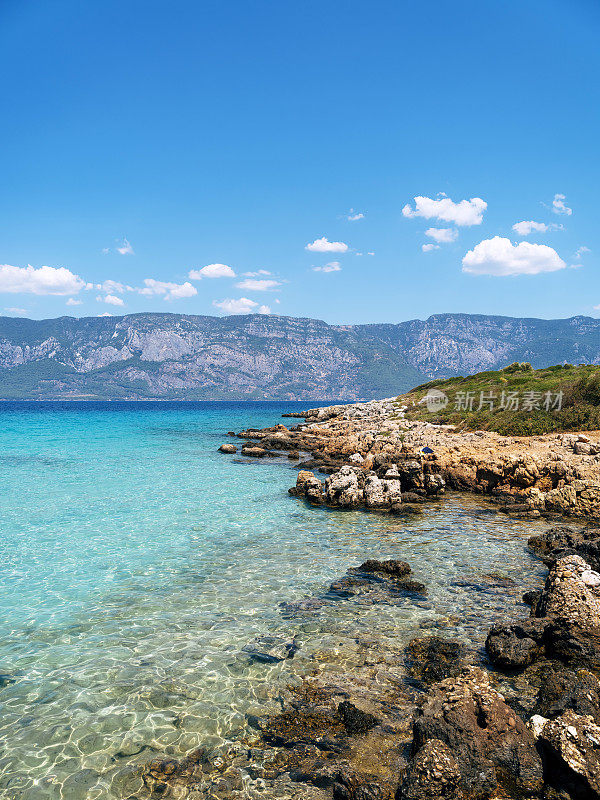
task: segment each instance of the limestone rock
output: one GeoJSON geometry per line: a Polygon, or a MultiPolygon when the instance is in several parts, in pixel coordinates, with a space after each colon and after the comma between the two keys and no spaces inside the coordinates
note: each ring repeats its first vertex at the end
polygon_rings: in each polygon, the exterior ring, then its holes
{"type": "Polygon", "coordinates": [[[360,487],[357,473],[351,467],[345,466],[337,472],[331,475],[325,482],[325,494],[327,502],[343,508],[355,508],[359,506],[364,498],[363,491],[360,487]]]}
{"type": "Polygon", "coordinates": [[[226,443],[224,444],[223,444],[219,447],[219,451],[226,454],[233,454],[237,452],[237,448],[235,445],[226,443]]]}
{"type": "Polygon", "coordinates": [[[593,722],[591,717],[579,715],[569,710],[556,719],[547,721],[543,725],[537,724],[538,738],[547,754],[547,759],[553,783],[565,789],[570,797],[596,799],[600,798],[600,726],[593,722]]]}

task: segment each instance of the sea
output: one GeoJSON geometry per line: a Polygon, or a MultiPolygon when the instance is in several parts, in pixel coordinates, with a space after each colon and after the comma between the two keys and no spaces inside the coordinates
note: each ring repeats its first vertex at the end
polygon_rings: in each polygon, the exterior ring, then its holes
{"type": "Polygon", "coordinates": [[[0,797],[9,800],[114,800],[142,794],[142,765],[159,756],[181,757],[194,748],[237,742],[249,733],[249,718],[277,710],[280,688],[294,681],[324,653],[343,661],[360,633],[381,634],[400,644],[433,629],[462,639],[471,647],[480,649],[492,617],[505,614],[524,615],[521,592],[541,582],[542,565],[527,552],[526,537],[546,527],[541,523],[506,518],[472,497],[450,493],[417,516],[402,518],[377,513],[314,508],[287,494],[296,479],[296,464],[286,457],[256,460],[217,452],[229,431],[278,424],[283,413],[304,407],[293,402],[3,402],[0,409],[0,797]],[[411,563],[414,577],[427,585],[427,597],[407,597],[397,605],[371,605],[351,600],[326,603],[317,613],[300,618],[283,613],[282,603],[323,596],[331,582],[367,558],[400,558],[411,563]],[[259,662],[243,649],[265,636],[298,643],[296,657],[276,663],[259,662]]]}

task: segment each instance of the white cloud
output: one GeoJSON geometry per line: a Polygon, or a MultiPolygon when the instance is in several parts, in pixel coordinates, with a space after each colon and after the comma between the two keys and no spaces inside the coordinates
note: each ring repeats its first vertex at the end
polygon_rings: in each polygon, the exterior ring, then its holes
{"type": "Polygon", "coordinates": [[[574,257],[577,259],[581,259],[582,255],[586,253],[590,253],[591,252],[590,248],[589,248],[585,246],[580,246],[577,250],[574,257]]]}
{"type": "Polygon", "coordinates": [[[425,235],[433,239],[438,243],[447,243],[455,241],[458,236],[458,230],[451,228],[430,228],[425,231],[425,235]]]}
{"type": "Polygon", "coordinates": [[[119,282],[109,279],[100,284],[99,288],[108,293],[123,293],[127,290],[131,290],[131,287],[128,287],[119,282]]]}
{"type": "Polygon", "coordinates": [[[4,309],[6,311],[13,314],[21,316],[29,313],[30,312],[26,309],[21,308],[17,307],[8,307],[4,309]]]}
{"type": "Polygon", "coordinates": [[[124,300],[116,295],[108,294],[104,297],[100,296],[97,296],[96,299],[98,302],[104,302],[104,303],[116,306],[124,306],[124,300]]]}
{"type": "Polygon", "coordinates": [[[110,248],[106,247],[105,247],[101,249],[101,253],[105,255],[110,253],[110,248]]]}
{"type": "Polygon", "coordinates": [[[9,265],[0,265],[0,293],[28,293],[38,295],[55,295],[62,296],[76,294],[84,288],[85,282],[77,275],[73,273],[68,269],[63,267],[56,268],[47,266],[42,266],[37,269],[30,265],[22,268],[9,265]]]}
{"type": "Polygon", "coordinates": [[[332,261],[322,266],[313,267],[313,271],[327,273],[341,271],[342,268],[340,262],[336,261],[332,261]]]}
{"type": "Polygon", "coordinates": [[[487,207],[487,203],[478,197],[456,203],[446,197],[436,200],[421,196],[414,197],[415,209],[411,208],[410,204],[405,205],[402,211],[403,216],[410,218],[415,217],[422,217],[428,219],[438,219],[442,221],[451,222],[459,226],[469,226],[482,224],[483,214],[487,207]]]}
{"type": "Polygon", "coordinates": [[[365,214],[361,212],[357,212],[353,209],[350,209],[350,210],[346,217],[348,221],[358,221],[365,218],[365,214]]]}
{"type": "Polygon", "coordinates": [[[369,251],[367,254],[367,255],[372,256],[376,255],[375,254],[373,251],[369,251]]]}
{"type": "Polygon", "coordinates": [[[434,250],[440,249],[440,246],[432,243],[422,244],[422,251],[425,252],[430,252],[434,250]]]}
{"type": "Polygon", "coordinates": [[[224,264],[218,263],[210,264],[198,270],[194,269],[190,270],[188,276],[192,280],[200,280],[203,278],[218,278],[227,277],[232,278],[236,277],[234,270],[230,267],[224,264]]]}
{"type": "Polygon", "coordinates": [[[551,228],[546,224],[533,221],[522,221],[514,224],[512,227],[515,232],[521,236],[529,236],[533,231],[542,233],[546,232],[551,228]]]}
{"type": "Polygon", "coordinates": [[[280,281],[269,279],[258,279],[248,278],[234,285],[238,288],[253,291],[271,291],[282,285],[280,281]]]}
{"type": "Polygon", "coordinates": [[[263,314],[270,314],[272,309],[267,305],[260,305],[256,302],[250,299],[242,297],[238,299],[227,298],[221,301],[213,301],[213,306],[220,309],[226,313],[231,315],[242,314],[250,314],[254,313],[263,314]]]}
{"type": "Polygon", "coordinates": [[[269,276],[273,274],[268,270],[260,269],[260,270],[248,272],[244,272],[243,275],[245,277],[250,277],[269,276]]]}
{"type": "Polygon", "coordinates": [[[82,305],[82,301],[81,300],[77,300],[71,297],[66,301],[66,306],[77,306],[82,305]]]}
{"type": "Polygon", "coordinates": [[[123,255],[133,255],[134,251],[132,246],[128,240],[124,237],[121,245],[116,248],[117,252],[123,255]]]}
{"type": "Polygon", "coordinates": [[[100,317],[113,317],[113,314],[112,314],[108,312],[105,312],[98,315],[100,317]]]}
{"type": "Polygon", "coordinates": [[[501,276],[507,276],[525,274],[531,275],[563,269],[567,266],[554,249],[546,245],[533,244],[528,242],[514,244],[507,238],[496,236],[490,239],[484,240],[478,244],[463,257],[463,271],[471,274],[501,276]]]}
{"type": "Polygon", "coordinates": [[[332,253],[344,253],[348,251],[348,245],[342,242],[335,241],[331,243],[326,237],[322,237],[309,244],[306,245],[305,249],[311,252],[332,253]]]}
{"type": "Polygon", "coordinates": [[[221,301],[213,301],[212,305],[229,314],[245,314],[254,313],[254,310],[260,305],[256,302],[247,298],[242,297],[237,299],[228,298],[221,301]]]}
{"type": "Polygon", "coordinates": [[[170,283],[148,278],[143,280],[144,288],[138,290],[141,295],[148,296],[152,296],[156,295],[163,296],[168,301],[176,299],[187,298],[197,295],[197,289],[190,283],[186,281],[182,284],[170,283]]]}
{"type": "Polygon", "coordinates": [[[565,205],[566,196],[564,194],[560,194],[556,193],[554,197],[552,204],[552,210],[555,214],[571,216],[572,214],[572,209],[565,205]]]}

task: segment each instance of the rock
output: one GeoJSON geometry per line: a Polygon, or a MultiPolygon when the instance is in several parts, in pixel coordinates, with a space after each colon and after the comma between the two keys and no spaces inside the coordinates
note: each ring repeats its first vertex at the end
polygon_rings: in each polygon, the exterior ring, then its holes
{"type": "Polygon", "coordinates": [[[445,491],[445,481],[441,474],[426,474],[424,479],[425,489],[428,495],[432,495],[443,494],[445,491]]]}
{"type": "Polygon", "coordinates": [[[370,713],[365,712],[356,707],[354,704],[348,701],[342,701],[338,707],[338,713],[348,734],[355,735],[365,733],[380,724],[380,719],[370,713]]]}
{"type": "Polygon", "coordinates": [[[244,445],[242,448],[242,455],[249,457],[258,458],[262,458],[268,455],[268,451],[263,448],[255,446],[248,446],[244,445]]]}
{"type": "Polygon", "coordinates": [[[464,666],[465,647],[462,643],[436,636],[413,639],[408,645],[405,650],[408,675],[421,685],[429,685],[445,678],[457,676],[464,666]]]}
{"type": "Polygon", "coordinates": [[[560,660],[565,664],[573,668],[581,667],[591,669],[596,672],[600,672],[600,631],[597,626],[590,628],[571,623],[568,619],[557,619],[550,622],[546,631],[546,649],[549,656],[560,660]]]}
{"type": "Polygon", "coordinates": [[[414,492],[402,492],[402,503],[421,504],[425,503],[425,498],[422,496],[414,492]]]}
{"type": "Polygon", "coordinates": [[[364,460],[363,456],[359,453],[354,453],[349,457],[349,461],[353,464],[359,464],[357,465],[363,464],[364,460]]]}
{"type": "Polygon", "coordinates": [[[403,502],[401,503],[394,503],[390,509],[393,514],[410,516],[409,515],[423,514],[423,509],[421,505],[413,504],[411,503],[403,502]]]}
{"type": "Polygon", "coordinates": [[[243,647],[242,651],[253,659],[265,663],[276,663],[292,657],[298,651],[298,646],[295,639],[288,641],[279,637],[267,636],[260,636],[255,638],[252,642],[243,647]]]}
{"type": "Polygon", "coordinates": [[[370,559],[362,563],[356,570],[363,572],[383,573],[387,575],[391,575],[397,577],[405,577],[411,573],[411,568],[407,562],[396,560],[381,560],[370,559]]]}
{"type": "Polygon", "coordinates": [[[381,479],[374,475],[370,475],[365,478],[363,491],[365,503],[367,508],[376,509],[389,509],[393,504],[401,502],[401,487],[399,481],[385,479],[381,479]]]}
{"type": "Polygon", "coordinates": [[[386,561],[368,560],[357,568],[350,568],[345,576],[332,582],[326,595],[331,599],[346,599],[356,596],[367,596],[371,602],[395,602],[399,597],[408,593],[424,594],[427,588],[421,583],[410,578],[410,566],[405,562],[393,560],[386,561]]]}
{"type": "Polygon", "coordinates": [[[530,606],[534,612],[543,592],[536,589],[534,590],[528,590],[522,594],[522,599],[523,603],[530,606]]]}
{"type": "Polygon", "coordinates": [[[458,765],[461,777],[461,787],[468,797],[489,798],[499,795],[523,798],[539,797],[543,786],[542,763],[531,732],[497,692],[491,688],[487,674],[475,668],[469,668],[457,677],[447,679],[433,686],[418,709],[414,724],[413,752],[415,756],[429,740],[440,740],[449,748],[458,765]]]}
{"type": "Polygon", "coordinates": [[[300,457],[300,452],[297,450],[290,450],[288,454],[288,459],[293,460],[298,460],[300,457]]]}
{"type": "Polygon", "coordinates": [[[322,482],[311,472],[306,470],[302,470],[298,473],[296,486],[288,492],[295,496],[304,497],[306,500],[314,505],[322,505],[325,501],[322,482]]]}
{"type": "Polygon", "coordinates": [[[344,508],[356,508],[361,504],[364,498],[363,491],[359,484],[359,480],[357,474],[351,467],[344,466],[337,472],[331,475],[325,482],[325,496],[328,503],[344,508]]]}
{"type": "Polygon", "coordinates": [[[584,800],[592,800],[600,798],[600,727],[590,717],[579,715],[570,709],[556,719],[543,722],[538,716],[533,727],[546,755],[549,784],[566,792],[568,797],[584,800]]]}
{"type": "Polygon", "coordinates": [[[545,637],[547,653],[570,666],[586,667],[596,671],[600,670],[600,595],[595,585],[589,585],[590,566],[579,556],[571,555],[558,560],[550,571],[540,600],[536,609],[537,616],[550,618],[545,637]]]}
{"type": "Polygon", "coordinates": [[[544,633],[548,623],[539,619],[531,618],[521,623],[506,625],[501,624],[493,626],[489,632],[486,640],[485,647],[491,662],[496,666],[504,668],[522,668],[530,664],[544,652],[544,633]]]}
{"type": "Polygon", "coordinates": [[[314,745],[319,751],[340,752],[345,752],[350,748],[346,739],[346,731],[342,721],[337,713],[329,709],[321,707],[306,707],[300,712],[295,709],[288,709],[275,716],[269,717],[261,725],[263,739],[269,744],[279,747],[296,747],[300,745],[314,745]]]}
{"type": "Polygon", "coordinates": [[[564,669],[552,669],[543,679],[538,694],[535,710],[536,714],[546,718],[554,719],[569,709],[580,715],[587,715],[600,725],[600,685],[598,679],[591,673],[583,669],[575,671],[564,669]]]}
{"type": "Polygon", "coordinates": [[[339,772],[333,788],[333,800],[386,800],[390,797],[389,790],[385,787],[373,780],[365,780],[365,776],[353,772],[345,768],[339,772]]]}
{"type": "Polygon", "coordinates": [[[430,739],[422,746],[411,760],[396,794],[396,800],[462,800],[465,796],[461,788],[461,772],[457,761],[448,746],[442,741],[438,739],[430,739]]]}
{"type": "Polygon", "coordinates": [[[283,618],[292,618],[312,615],[319,611],[324,605],[323,601],[315,597],[306,597],[298,601],[285,601],[278,604],[283,618]]]}
{"type": "Polygon", "coordinates": [[[219,451],[226,454],[233,454],[237,452],[237,448],[235,445],[231,444],[223,444],[219,447],[219,451]]]}

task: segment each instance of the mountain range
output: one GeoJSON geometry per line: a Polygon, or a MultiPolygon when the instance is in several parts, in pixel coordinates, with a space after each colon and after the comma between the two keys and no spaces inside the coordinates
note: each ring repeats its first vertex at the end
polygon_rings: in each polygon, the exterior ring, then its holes
{"type": "Polygon", "coordinates": [[[529,361],[537,368],[559,363],[600,363],[600,320],[581,316],[556,320],[461,314],[444,314],[393,324],[331,325],[319,320],[269,315],[216,317],[159,313],[142,313],[116,317],[61,318],[42,320],[0,317],[0,399],[164,399],[219,400],[226,399],[353,400],[383,397],[401,393],[424,381],[502,367],[515,361],[529,361]]]}

